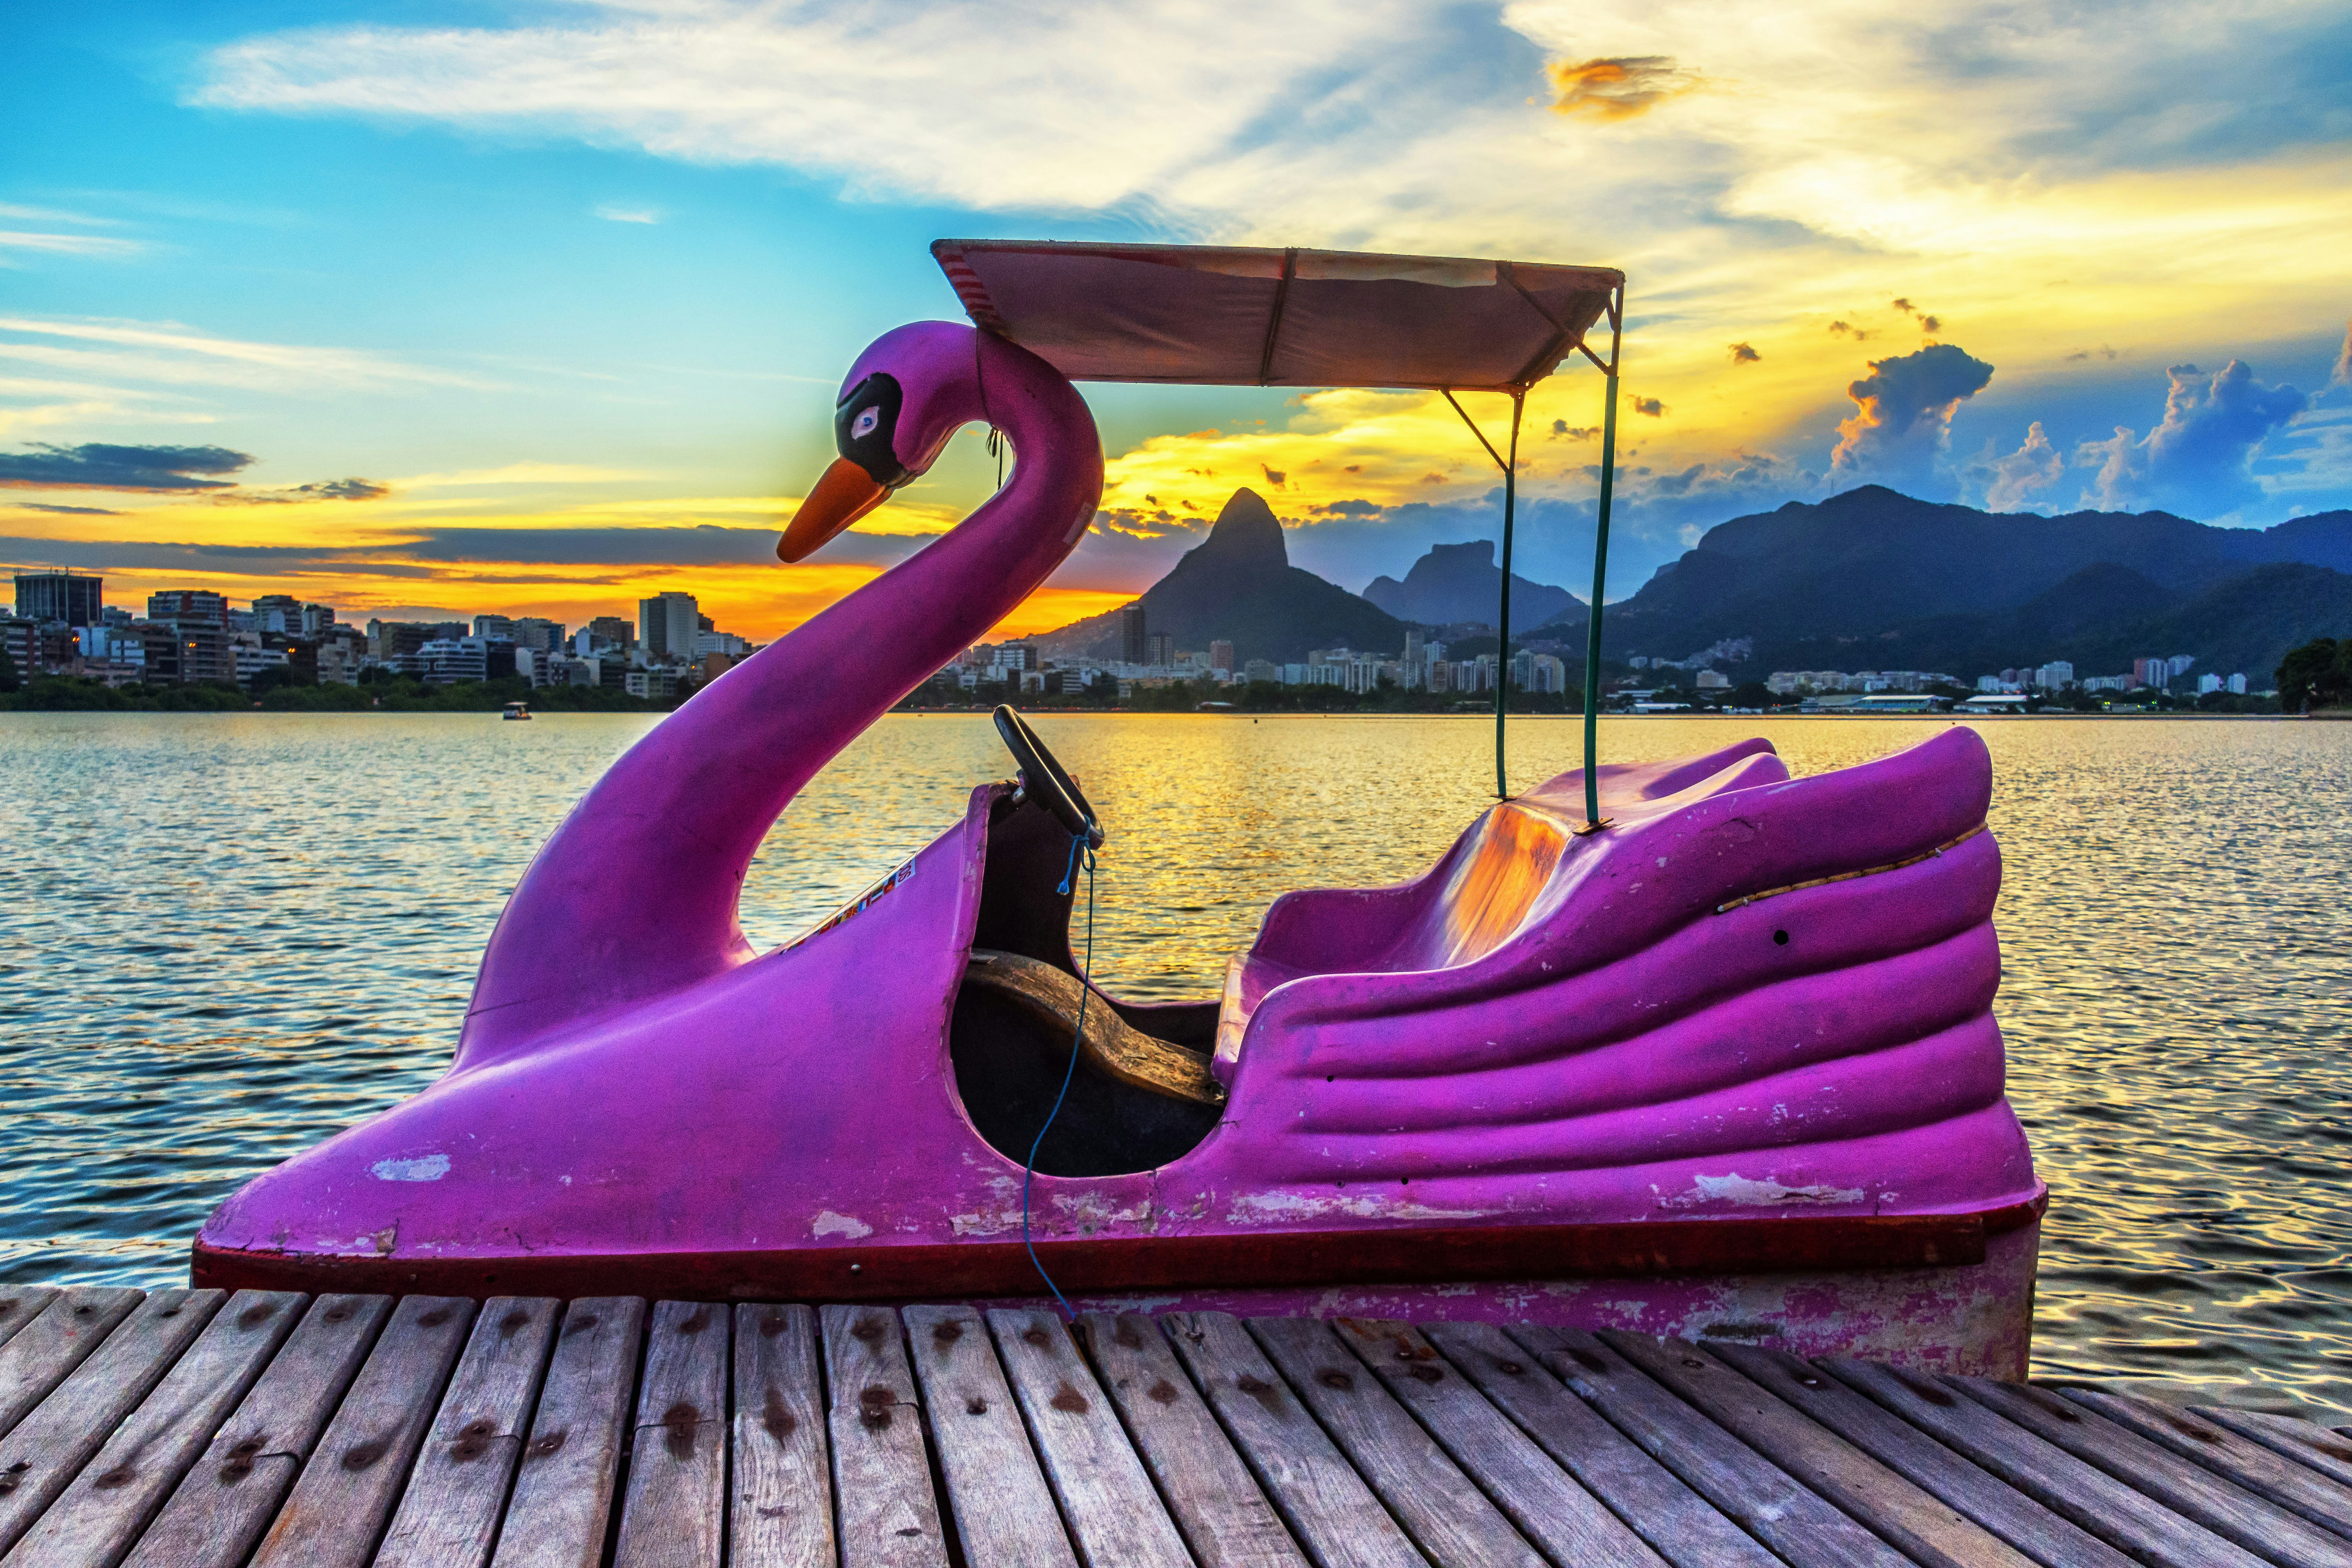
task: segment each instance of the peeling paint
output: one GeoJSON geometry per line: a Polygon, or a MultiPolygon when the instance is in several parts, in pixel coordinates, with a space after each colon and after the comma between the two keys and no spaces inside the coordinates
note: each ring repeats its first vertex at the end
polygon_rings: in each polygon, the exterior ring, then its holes
{"type": "Polygon", "coordinates": [[[820,1212],[812,1226],[814,1235],[820,1237],[837,1235],[852,1239],[859,1239],[873,1234],[873,1227],[856,1218],[828,1209],[820,1212]]]}
{"type": "Polygon", "coordinates": [[[1745,1206],[1773,1206],[1807,1203],[1841,1204],[1861,1202],[1864,1194],[1862,1188],[1839,1188],[1823,1184],[1792,1187],[1769,1179],[1756,1181],[1735,1173],[1720,1176],[1695,1175],[1695,1195],[1679,1200],[1679,1206],[1699,1202],[1728,1202],[1745,1206]]]}
{"type": "Polygon", "coordinates": [[[389,1158],[376,1162],[371,1168],[371,1173],[380,1181],[422,1183],[440,1181],[452,1167],[448,1154],[437,1153],[407,1158],[389,1158]]]}

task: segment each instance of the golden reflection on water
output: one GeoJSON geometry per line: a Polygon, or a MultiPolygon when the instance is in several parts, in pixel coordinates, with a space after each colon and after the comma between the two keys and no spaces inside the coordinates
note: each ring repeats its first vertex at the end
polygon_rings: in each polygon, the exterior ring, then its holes
{"type": "MultiPolygon", "coordinates": [[[[525,727],[481,716],[11,715],[0,722],[0,900],[14,922],[0,964],[0,1279],[170,1279],[202,1215],[240,1180],[428,1082],[445,1064],[482,945],[521,866],[600,769],[646,726],[644,719],[554,715],[525,727]]],[[[2343,882],[2352,854],[2352,724],[2038,720],[1980,722],[1996,761],[1992,823],[2008,867],[2000,910],[2011,1092],[2054,1195],[2043,1238],[2036,1373],[2148,1380],[2206,1398],[2352,1400],[2352,928],[2343,882]]],[[[1112,990],[1140,998],[1209,997],[1273,897],[1296,886],[1392,882],[1427,868],[1488,802],[1493,728],[1487,720],[1043,715],[1036,728],[1083,782],[1110,830],[1097,880],[1097,972],[1112,990]]],[[[744,890],[744,926],[762,947],[789,941],[953,823],[971,785],[1011,770],[985,715],[887,718],[822,773],[772,834],[744,890]]],[[[1800,775],[1867,760],[1936,732],[1945,720],[1604,721],[1603,758],[1631,762],[1698,753],[1764,732],[1800,775]]],[[[1512,778],[1523,787],[1577,763],[1576,721],[1515,721],[1512,778]]]]}

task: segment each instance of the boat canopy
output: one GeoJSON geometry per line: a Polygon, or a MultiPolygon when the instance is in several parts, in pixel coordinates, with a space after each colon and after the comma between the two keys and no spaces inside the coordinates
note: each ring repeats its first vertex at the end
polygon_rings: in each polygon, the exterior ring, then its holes
{"type": "Polygon", "coordinates": [[[1577,351],[1611,369],[1584,342],[1585,333],[1613,309],[1624,275],[1612,268],[1299,248],[942,239],[930,247],[974,324],[1031,350],[1072,380],[1201,384],[1394,388],[1520,393],[1577,351]]]}

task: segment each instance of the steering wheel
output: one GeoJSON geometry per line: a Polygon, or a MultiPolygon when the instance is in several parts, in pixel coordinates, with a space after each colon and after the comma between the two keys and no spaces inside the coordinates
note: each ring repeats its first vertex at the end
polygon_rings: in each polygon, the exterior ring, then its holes
{"type": "Polygon", "coordinates": [[[1085,795],[1024,719],[1008,705],[999,705],[992,713],[997,731],[1019,766],[1026,792],[1046,808],[1076,837],[1083,837],[1090,849],[1101,847],[1107,837],[1085,795]]]}

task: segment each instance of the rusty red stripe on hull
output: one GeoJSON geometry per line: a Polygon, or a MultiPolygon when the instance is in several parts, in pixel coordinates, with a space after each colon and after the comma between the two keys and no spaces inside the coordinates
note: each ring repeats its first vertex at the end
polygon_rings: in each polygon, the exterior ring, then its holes
{"type": "MultiPolygon", "coordinates": [[[[1446,1227],[1038,1241],[1037,1255],[1066,1292],[1881,1270],[1968,1266],[1984,1261],[1986,1239],[2034,1222],[2047,1199],[1967,1215],[1768,1218],[1597,1225],[1446,1227]]],[[[849,1245],[762,1251],[438,1258],[297,1254],[210,1247],[199,1240],[193,1250],[192,1282],[201,1288],[367,1291],[464,1296],[633,1294],[683,1299],[751,1296],[839,1301],[1016,1296],[1034,1293],[1038,1279],[1020,1242],[971,1241],[944,1245],[849,1245]]]]}

